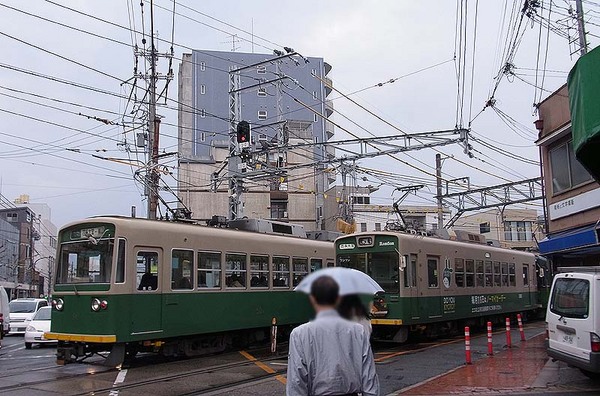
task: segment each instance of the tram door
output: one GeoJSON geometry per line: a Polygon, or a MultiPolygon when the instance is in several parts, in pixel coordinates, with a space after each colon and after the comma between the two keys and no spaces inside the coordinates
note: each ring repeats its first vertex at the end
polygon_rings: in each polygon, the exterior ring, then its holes
{"type": "Polygon", "coordinates": [[[411,319],[415,320],[420,319],[421,314],[420,313],[418,293],[417,282],[417,254],[411,254],[409,255],[404,255],[403,272],[403,289],[401,297],[407,302],[406,306],[411,319]]]}
{"type": "Polygon", "coordinates": [[[527,295],[526,300],[527,306],[531,306],[532,304],[531,288],[529,276],[529,265],[527,264],[523,264],[523,282],[524,290],[527,295]]]}
{"type": "Polygon", "coordinates": [[[156,248],[136,247],[136,289],[134,292],[135,296],[131,310],[131,314],[132,334],[150,334],[153,332],[158,332],[162,330],[162,282],[161,278],[162,260],[162,249],[156,248]]]}
{"type": "Polygon", "coordinates": [[[426,283],[421,282],[421,298],[419,298],[420,311],[423,318],[438,318],[442,316],[442,305],[440,301],[440,257],[436,256],[426,256],[426,270],[425,279],[426,283]]]}

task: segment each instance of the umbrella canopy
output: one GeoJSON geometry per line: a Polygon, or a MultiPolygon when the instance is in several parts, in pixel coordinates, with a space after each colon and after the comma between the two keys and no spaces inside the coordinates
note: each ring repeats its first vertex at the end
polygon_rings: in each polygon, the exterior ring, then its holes
{"type": "Polygon", "coordinates": [[[366,274],[360,271],[354,269],[341,267],[332,267],[318,270],[308,275],[295,287],[294,291],[299,291],[310,294],[312,282],[319,277],[326,275],[331,277],[339,284],[339,295],[360,294],[367,294],[371,295],[380,292],[384,291],[375,280],[366,274]]]}

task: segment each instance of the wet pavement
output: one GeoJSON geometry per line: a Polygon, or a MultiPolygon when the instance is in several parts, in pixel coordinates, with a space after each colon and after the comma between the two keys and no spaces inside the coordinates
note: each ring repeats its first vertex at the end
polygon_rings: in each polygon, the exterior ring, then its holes
{"type": "Polygon", "coordinates": [[[421,382],[392,393],[392,395],[440,395],[475,394],[479,395],[490,394],[565,394],[580,394],[584,393],[595,394],[600,394],[600,383],[590,380],[576,369],[572,368],[561,362],[553,362],[548,358],[545,348],[545,334],[540,334],[522,342],[513,343],[512,348],[505,348],[491,356],[484,357],[469,365],[464,365],[421,382]]]}

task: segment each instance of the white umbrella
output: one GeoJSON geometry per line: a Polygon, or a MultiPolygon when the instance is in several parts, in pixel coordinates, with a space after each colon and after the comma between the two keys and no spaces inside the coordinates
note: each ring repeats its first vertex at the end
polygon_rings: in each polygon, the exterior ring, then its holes
{"type": "Polygon", "coordinates": [[[354,269],[342,267],[333,267],[318,270],[305,277],[294,289],[294,291],[299,291],[310,294],[312,284],[314,280],[322,276],[326,275],[331,277],[339,284],[339,295],[360,294],[367,294],[371,295],[380,292],[384,291],[376,281],[366,274],[360,271],[354,269]]]}

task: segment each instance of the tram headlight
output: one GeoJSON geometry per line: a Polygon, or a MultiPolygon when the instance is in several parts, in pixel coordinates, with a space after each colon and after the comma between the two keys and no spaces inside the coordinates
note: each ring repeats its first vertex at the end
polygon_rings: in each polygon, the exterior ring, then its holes
{"type": "Polygon", "coordinates": [[[96,312],[100,310],[101,308],[101,301],[97,298],[93,298],[91,304],[91,309],[96,312]]]}
{"type": "Polygon", "coordinates": [[[64,302],[61,298],[57,298],[52,300],[52,303],[56,310],[61,311],[63,310],[64,306],[64,302]]]}

